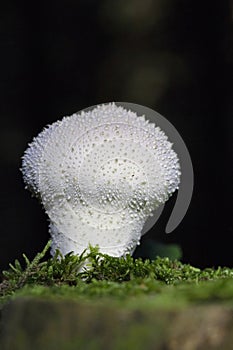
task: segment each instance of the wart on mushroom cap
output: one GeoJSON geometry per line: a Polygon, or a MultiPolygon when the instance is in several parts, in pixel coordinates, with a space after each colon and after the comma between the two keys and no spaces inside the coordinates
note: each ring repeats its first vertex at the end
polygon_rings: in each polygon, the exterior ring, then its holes
{"type": "Polygon", "coordinates": [[[101,252],[114,256],[121,256],[134,251],[136,245],[140,243],[141,233],[144,224],[150,213],[163,204],[178,187],[180,179],[180,170],[178,158],[166,136],[160,128],[145,120],[144,116],[138,116],[134,113],[112,103],[97,106],[93,110],[66,117],[49,126],[36,137],[25,152],[22,167],[23,177],[27,187],[40,199],[50,220],[50,231],[52,238],[52,255],[58,247],[63,255],[71,251],[79,254],[90,245],[98,245],[101,252]]]}

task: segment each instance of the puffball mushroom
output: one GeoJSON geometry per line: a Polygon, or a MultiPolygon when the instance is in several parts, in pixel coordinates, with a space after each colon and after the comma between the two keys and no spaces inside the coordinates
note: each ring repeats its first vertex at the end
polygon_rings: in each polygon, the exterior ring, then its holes
{"type": "Polygon", "coordinates": [[[40,199],[50,220],[50,232],[52,240],[51,254],[55,254],[57,247],[63,255],[71,251],[77,254],[82,253],[89,245],[98,246],[100,252],[119,257],[133,252],[140,240],[144,223],[154,210],[166,201],[178,187],[180,179],[180,168],[178,158],[166,136],[160,128],[149,122],[144,117],[113,103],[100,105],[87,112],[83,111],[64,118],[47,127],[34,139],[25,152],[23,157],[22,168],[23,177],[27,188],[40,199]]]}

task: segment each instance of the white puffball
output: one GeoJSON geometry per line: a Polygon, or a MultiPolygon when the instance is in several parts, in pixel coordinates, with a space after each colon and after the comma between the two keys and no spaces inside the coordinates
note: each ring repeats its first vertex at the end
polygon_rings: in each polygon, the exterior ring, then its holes
{"type": "Polygon", "coordinates": [[[99,245],[100,252],[115,256],[121,256],[133,252],[141,237],[141,232],[144,224],[150,213],[163,204],[178,187],[180,179],[180,168],[178,158],[166,136],[160,128],[145,120],[144,116],[138,116],[133,112],[117,106],[113,103],[100,105],[88,112],[82,112],[63,119],[49,126],[36,137],[25,152],[22,167],[23,177],[27,187],[40,199],[50,220],[50,231],[52,238],[52,255],[58,247],[63,254],[73,251],[79,254],[90,245],[94,246],[99,245]]]}

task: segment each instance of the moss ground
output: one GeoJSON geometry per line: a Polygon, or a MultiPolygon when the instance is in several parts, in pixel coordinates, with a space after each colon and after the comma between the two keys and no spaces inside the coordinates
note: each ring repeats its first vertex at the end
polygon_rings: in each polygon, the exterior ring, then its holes
{"type": "Polygon", "coordinates": [[[90,251],[78,257],[72,254],[62,257],[58,251],[54,258],[44,260],[45,253],[49,248],[49,242],[44,250],[35,257],[33,261],[29,261],[25,255],[23,263],[16,261],[10,265],[10,269],[3,272],[3,279],[0,285],[0,295],[2,322],[1,327],[2,349],[65,349],[178,349],[230,349],[233,342],[233,269],[228,268],[206,269],[202,270],[177,261],[172,261],[167,258],[157,258],[152,261],[133,258],[129,256],[119,259],[100,254],[96,248],[90,247],[90,251]]]}

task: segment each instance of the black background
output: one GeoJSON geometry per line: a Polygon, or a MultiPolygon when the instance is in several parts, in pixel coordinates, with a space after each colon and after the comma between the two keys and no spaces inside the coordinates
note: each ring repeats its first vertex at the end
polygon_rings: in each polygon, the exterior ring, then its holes
{"type": "Polygon", "coordinates": [[[170,236],[163,233],[175,198],[166,205],[166,209],[156,226],[142,240],[155,239],[165,243],[177,242],[183,249],[183,261],[198,266],[233,265],[232,242],[233,225],[232,220],[233,179],[232,114],[232,7],[231,1],[165,0],[134,0],[124,1],[104,0],[58,1],[50,0],[38,2],[18,1],[2,2],[0,14],[0,119],[1,192],[0,203],[0,268],[6,268],[8,263],[26,253],[30,258],[45,245],[49,237],[46,217],[37,200],[30,198],[30,193],[24,189],[20,171],[21,157],[27,145],[44,127],[65,115],[69,115],[79,110],[102,102],[119,101],[138,103],[154,109],[167,118],[179,132],[188,147],[193,163],[195,184],[192,202],[186,215],[179,227],[170,236]]]}

